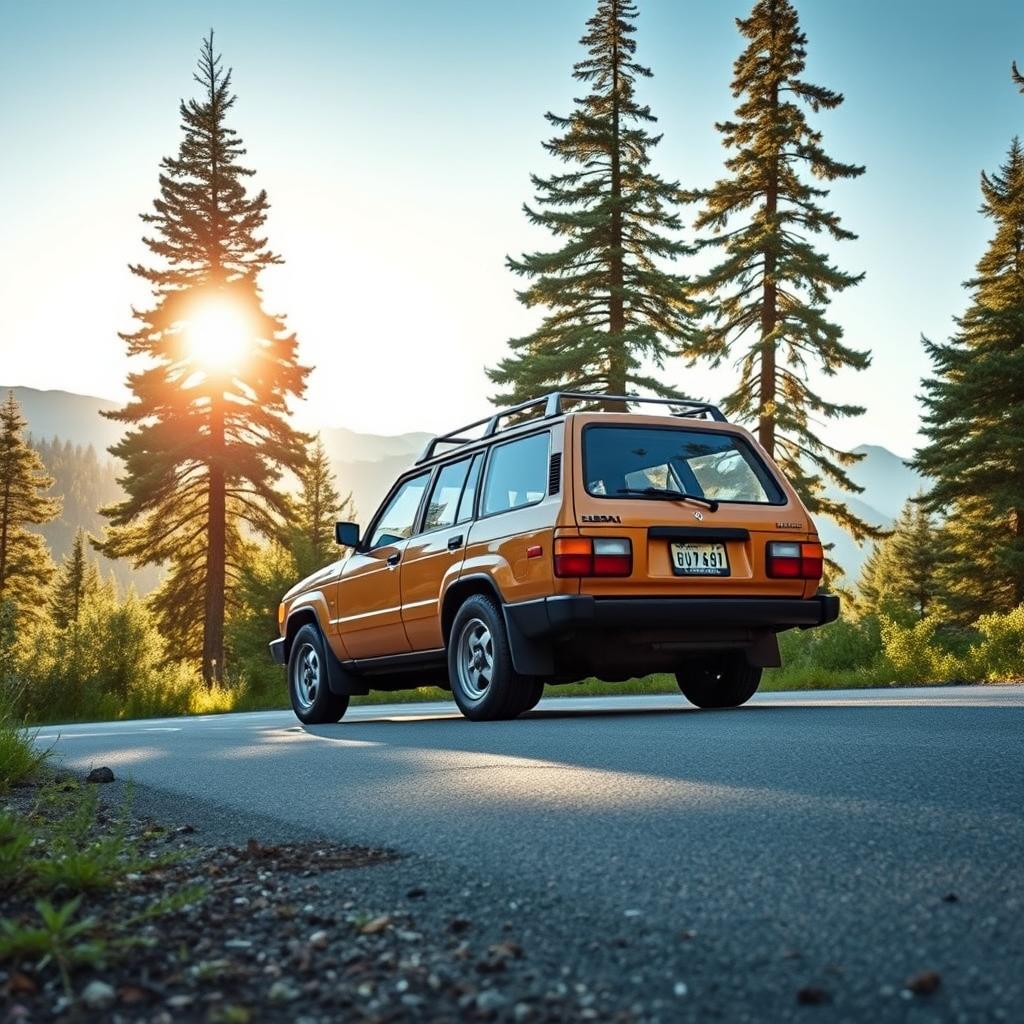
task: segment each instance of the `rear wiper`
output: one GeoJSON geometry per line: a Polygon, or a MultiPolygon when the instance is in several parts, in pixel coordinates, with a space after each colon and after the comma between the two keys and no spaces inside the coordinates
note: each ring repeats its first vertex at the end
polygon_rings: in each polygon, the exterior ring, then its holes
{"type": "Polygon", "coordinates": [[[718,510],[719,502],[716,500],[671,489],[652,487],[642,488],[619,488],[616,493],[630,495],[657,498],[665,500],[685,500],[705,505],[713,512],[718,510]]]}

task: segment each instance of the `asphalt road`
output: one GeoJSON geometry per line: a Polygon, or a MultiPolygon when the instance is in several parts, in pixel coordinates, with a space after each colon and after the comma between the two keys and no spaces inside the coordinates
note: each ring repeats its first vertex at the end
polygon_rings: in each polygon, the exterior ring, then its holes
{"type": "Polygon", "coordinates": [[[658,1020],[1024,1021],[1024,686],[759,695],[747,708],[698,712],[674,697],[547,699],[532,713],[512,723],[469,723],[446,704],[360,707],[335,726],[303,729],[289,713],[277,712],[44,728],[38,737],[72,768],[110,765],[119,776],[132,776],[159,806],[255,829],[254,821],[408,852],[403,875],[443,886],[474,915],[513,922],[541,968],[620,992],[622,1004],[658,1020]],[[906,989],[907,979],[925,970],[940,973],[939,991],[922,997],[906,989]],[[809,985],[828,994],[824,1005],[799,1005],[796,992],[809,985]]]}

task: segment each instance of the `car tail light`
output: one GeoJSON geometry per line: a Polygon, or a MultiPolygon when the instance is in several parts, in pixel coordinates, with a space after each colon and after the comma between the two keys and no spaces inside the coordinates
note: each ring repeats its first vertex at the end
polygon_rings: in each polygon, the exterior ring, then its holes
{"type": "Polygon", "coordinates": [[[559,538],[554,541],[554,572],[557,577],[628,576],[632,573],[632,558],[631,543],[628,538],[559,538]]]}
{"type": "Polygon", "coordinates": [[[766,568],[768,577],[813,580],[821,579],[823,567],[823,550],[821,544],[816,542],[770,542],[767,547],[766,568]]]}
{"type": "Polygon", "coordinates": [[[554,540],[554,572],[557,577],[578,577],[591,575],[593,567],[593,549],[591,540],[587,538],[563,538],[554,540]]]}

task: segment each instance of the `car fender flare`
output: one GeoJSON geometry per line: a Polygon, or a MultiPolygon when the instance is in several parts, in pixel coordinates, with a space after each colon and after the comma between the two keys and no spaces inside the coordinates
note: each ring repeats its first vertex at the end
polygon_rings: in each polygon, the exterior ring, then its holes
{"type": "Polygon", "coordinates": [[[370,689],[356,676],[345,669],[331,647],[314,603],[308,603],[290,611],[285,624],[285,664],[290,656],[291,643],[295,635],[303,625],[314,625],[319,631],[325,647],[327,663],[328,686],[332,693],[339,695],[367,695],[370,689]]]}

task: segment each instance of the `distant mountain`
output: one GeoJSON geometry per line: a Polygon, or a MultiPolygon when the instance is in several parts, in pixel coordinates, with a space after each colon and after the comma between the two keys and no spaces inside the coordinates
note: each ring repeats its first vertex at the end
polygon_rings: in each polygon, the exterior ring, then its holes
{"type": "MultiPolygon", "coordinates": [[[[343,494],[351,491],[360,521],[365,524],[397,475],[412,464],[432,435],[420,432],[384,436],[325,426],[320,433],[338,479],[339,488],[343,494]]],[[[108,400],[61,391],[44,391],[16,386],[12,389],[24,412],[32,435],[37,438],[58,437],[84,447],[93,446],[99,456],[120,436],[122,426],[99,416],[100,411],[115,408],[118,404],[108,400]]],[[[875,525],[889,528],[905,501],[928,483],[891,451],[881,446],[863,445],[853,450],[865,457],[850,470],[850,477],[865,490],[853,498],[832,488],[825,489],[829,497],[844,499],[855,513],[875,525]]],[[[868,552],[827,519],[818,523],[824,542],[834,544],[833,557],[844,569],[850,581],[855,579],[868,552]]],[[[95,530],[94,521],[63,524],[58,536],[62,539],[79,524],[95,530]]],[[[0,387],[0,397],[10,389],[0,387]]],[[[55,550],[58,557],[64,552],[55,550]]]]}
{"type": "Polygon", "coordinates": [[[883,513],[890,519],[895,519],[907,499],[928,487],[928,481],[906,464],[905,460],[883,447],[872,445],[862,445],[854,449],[855,454],[863,454],[864,458],[851,469],[850,474],[855,483],[865,488],[858,500],[883,513]]]}
{"type": "MultiPolygon", "coordinates": [[[[863,445],[853,449],[856,454],[863,454],[864,458],[848,470],[854,483],[865,489],[858,495],[852,496],[828,486],[824,492],[830,498],[844,501],[854,513],[872,525],[890,529],[906,500],[927,488],[928,481],[907,465],[903,459],[881,446],[863,445]]],[[[854,582],[870,549],[870,543],[862,547],[830,520],[821,518],[817,523],[823,542],[833,544],[831,556],[844,569],[846,580],[854,582]]]]}
{"type": "Polygon", "coordinates": [[[0,386],[0,401],[12,390],[28,423],[29,432],[36,438],[58,438],[84,447],[93,446],[99,456],[105,453],[107,448],[118,440],[123,432],[124,426],[99,415],[101,411],[110,411],[119,407],[118,403],[105,399],[58,390],[42,390],[26,387],[0,386]]]}
{"type": "Polygon", "coordinates": [[[358,516],[364,524],[377,507],[397,475],[413,463],[432,435],[425,433],[410,433],[398,435],[378,435],[354,432],[345,428],[322,428],[320,434],[338,480],[339,488],[343,494],[351,492],[358,516]]]}

